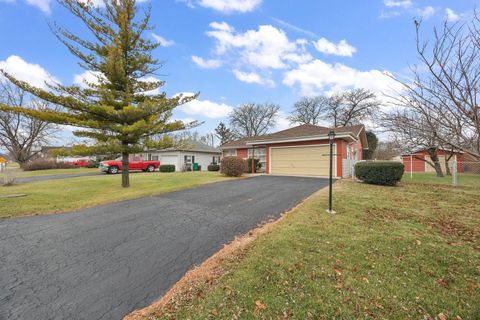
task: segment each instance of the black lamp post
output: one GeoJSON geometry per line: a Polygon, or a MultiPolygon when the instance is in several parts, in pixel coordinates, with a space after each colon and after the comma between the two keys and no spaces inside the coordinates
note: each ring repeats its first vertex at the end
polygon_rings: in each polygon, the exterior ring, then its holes
{"type": "Polygon", "coordinates": [[[332,194],[333,174],[333,145],[335,137],[335,133],[332,129],[328,134],[330,147],[329,164],[330,162],[329,169],[329,209],[326,211],[332,214],[336,212],[332,210],[332,194]]]}

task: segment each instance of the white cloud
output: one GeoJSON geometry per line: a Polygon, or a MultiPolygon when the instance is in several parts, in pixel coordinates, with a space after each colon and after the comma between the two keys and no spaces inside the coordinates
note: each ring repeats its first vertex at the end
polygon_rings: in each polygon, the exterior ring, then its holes
{"type": "Polygon", "coordinates": [[[293,87],[299,84],[302,95],[308,95],[327,94],[338,91],[355,88],[364,88],[379,92],[391,93],[400,89],[399,84],[388,76],[384,72],[377,70],[362,71],[352,68],[340,63],[330,64],[317,59],[309,63],[301,65],[296,69],[286,72],[284,75],[283,83],[288,86],[293,87]]]}
{"type": "Polygon", "coordinates": [[[160,46],[164,47],[168,47],[173,45],[176,43],[172,40],[168,40],[163,37],[152,32],[151,36],[159,43],[160,43],[160,46]]]}
{"type": "Polygon", "coordinates": [[[452,22],[456,22],[460,20],[461,19],[461,15],[456,13],[451,9],[450,8],[446,8],[445,13],[446,13],[446,17],[447,21],[452,22]]]}
{"type": "Polygon", "coordinates": [[[244,72],[235,69],[233,72],[236,78],[241,81],[246,83],[253,84],[253,83],[267,86],[271,87],[275,87],[275,83],[273,80],[269,79],[264,79],[258,74],[254,72],[244,72]]]}
{"type": "MultiPolygon", "coordinates": [[[[198,0],[197,2],[200,6],[213,9],[225,13],[231,13],[236,12],[243,13],[252,11],[262,3],[262,0],[198,0]]],[[[187,5],[188,4],[192,5],[191,1],[187,1],[187,5]]]]}
{"type": "MultiPolygon", "coordinates": [[[[232,107],[224,103],[220,104],[209,100],[200,100],[196,99],[189,102],[178,107],[179,110],[189,115],[199,115],[203,116],[207,118],[220,118],[227,117],[233,109],[232,107]]],[[[174,95],[174,97],[178,97],[180,95],[186,97],[194,95],[193,93],[185,92],[174,95]]]]}
{"type": "Polygon", "coordinates": [[[314,46],[319,52],[331,55],[344,56],[352,57],[355,52],[357,51],[356,48],[348,44],[346,40],[341,40],[337,45],[331,42],[325,38],[321,38],[316,42],[314,42],[314,46]]]}
{"type": "Polygon", "coordinates": [[[61,83],[60,81],[46,71],[44,68],[37,64],[32,64],[27,62],[20,57],[15,55],[11,55],[5,60],[0,62],[0,69],[20,80],[24,81],[28,83],[33,86],[44,89],[48,88],[46,83],[52,85],[61,83]]]}
{"type": "Polygon", "coordinates": [[[411,0],[384,0],[384,5],[387,10],[381,12],[380,18],[389,18],[399,16],[403,14],[407,14],[413,16],[419,16],[425,20],[429,19],[437,13],[437,9],[431,6],[420,7],[411,0]]]}
{"type": "Polygon", "coordinates": [[[49,14],[51,13],[50,4],[51,0],[26,0],[28,4],[38,7],[41,11],[47,14],[49,14]]]}
{"type": "Polygon", "coordinates": [[[97,72],[88,70],[84,72],[83,73],[74,75],[73,84],[74,84],[82,88],[87,88],[87,83],[92,84],[98,84],[99,82],[99,78],[103,77],[103,75],[99,72],[97,72]]]}
{"type": "Polygon", "coordinates": [[[424,19],[428,19],[436,13],[436,9],[434,7],[430,6],[426,6],[426,7],[418,9],[417,10],[418,14],[424,19]]]}
{"type": "Polygon", "coordinates": [[[397,0],[399,1],[391,0],[384,0],[384,5],[387,7],[391,7],[389,8],[395,7],[408,8],[412,6],[413,4],[411,0],[397,0]]]}
{"type": "Polygon", "coordinates": [[[288,62],[305,62],[313,59],[306,51],[305,53],[303,46],[295,42],[291,42],[283,31],[270,25],[263,25],[259,26],[258,30],[249,30],[243,33],[239,33],[235,32],[234,28],[225,23],[214,22],[210,24],[211,30],[207,32],[208,36],[216,39],[216,51],[219,56],[227,53],[237,53],[235,59],[249,66],[262,69],[279,69],[286,68],[288,62]]]}
{"type": "Polygon", "coordinates": [[[221,60],[213,59],[209,59],[207,60],[197,56],[193,55],[191,58],[194,63],[199,67],[205,69],[213,69],[218,68],[222,66],[222,62],[221,60]]]}

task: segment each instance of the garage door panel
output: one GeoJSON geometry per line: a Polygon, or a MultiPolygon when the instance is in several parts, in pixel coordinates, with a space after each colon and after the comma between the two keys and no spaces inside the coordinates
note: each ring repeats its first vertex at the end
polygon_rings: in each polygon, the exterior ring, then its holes
{"type": "Polygon", "coordinates": [[[278,148],[271,148],[271,170],[272,174],[299,175],[312,175],[325,176],[329,174],[329,148],[328,144],[323,146],[294,147],[278,148]]]}

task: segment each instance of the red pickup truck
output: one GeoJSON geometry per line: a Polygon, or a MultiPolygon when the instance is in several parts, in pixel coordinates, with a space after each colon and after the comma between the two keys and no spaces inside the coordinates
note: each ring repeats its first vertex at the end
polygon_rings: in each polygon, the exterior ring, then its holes
{"type": "MultiPolygon", "coordinates": [[[[141,156],[130,156],[129,161],[129,171],[137,171],[154,172],[160,165],[160,161],[143,161],[141,156]]],[[[109,174],[115,174],[121,171],[122,165],[122,158],[118,158],[114,160],[108,160],[100,162],[99,168],[101,172],[105,172],[109,174]]]]}

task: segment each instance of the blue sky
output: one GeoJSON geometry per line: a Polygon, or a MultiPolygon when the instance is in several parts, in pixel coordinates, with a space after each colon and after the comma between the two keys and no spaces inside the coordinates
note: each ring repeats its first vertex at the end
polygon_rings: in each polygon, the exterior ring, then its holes
{"type": "MultiPolygon", "coordinates": [[[[351,1],[289,0],[143,0],[140,6],[150,1],[152,8],[152,23],[156,25],[154,33],[146,35],[163,43],[154,55],[165,63],[157,77],[166,81],[165,91],[171,96],[181,92],[201,92],[198,100],[176,110],[174,115],[175,119],[194,119],[206,122],[197,129],[202,133],[211,132],[221,120],[226,122],[226,116],[232,108],[244,102],[273,102],[279,104],[282,111],[277,130],[289,126],[285,118],[294,102],[303,95],[327,94],[344,89],[364,87],[380,92],[388,92],[396,87],[385,74],[406,75],[408,65],[416,62],[413,17],[422,18],[426,37],[431,35],[432,28],[446,19],[453,21],[468,19],[480,1],[374,0],[351,1]]],[[[81,35],[86,30],[67,12],[53,0],[0,0],[0,67],[39,86],[47,79],[69,84],[80,81],[86,75],[77,62],[49,31],[48,23],[54,21],[81,35]]],[[[68,143],[71,139],[67,132],[63,140],[68,143]]]]}

